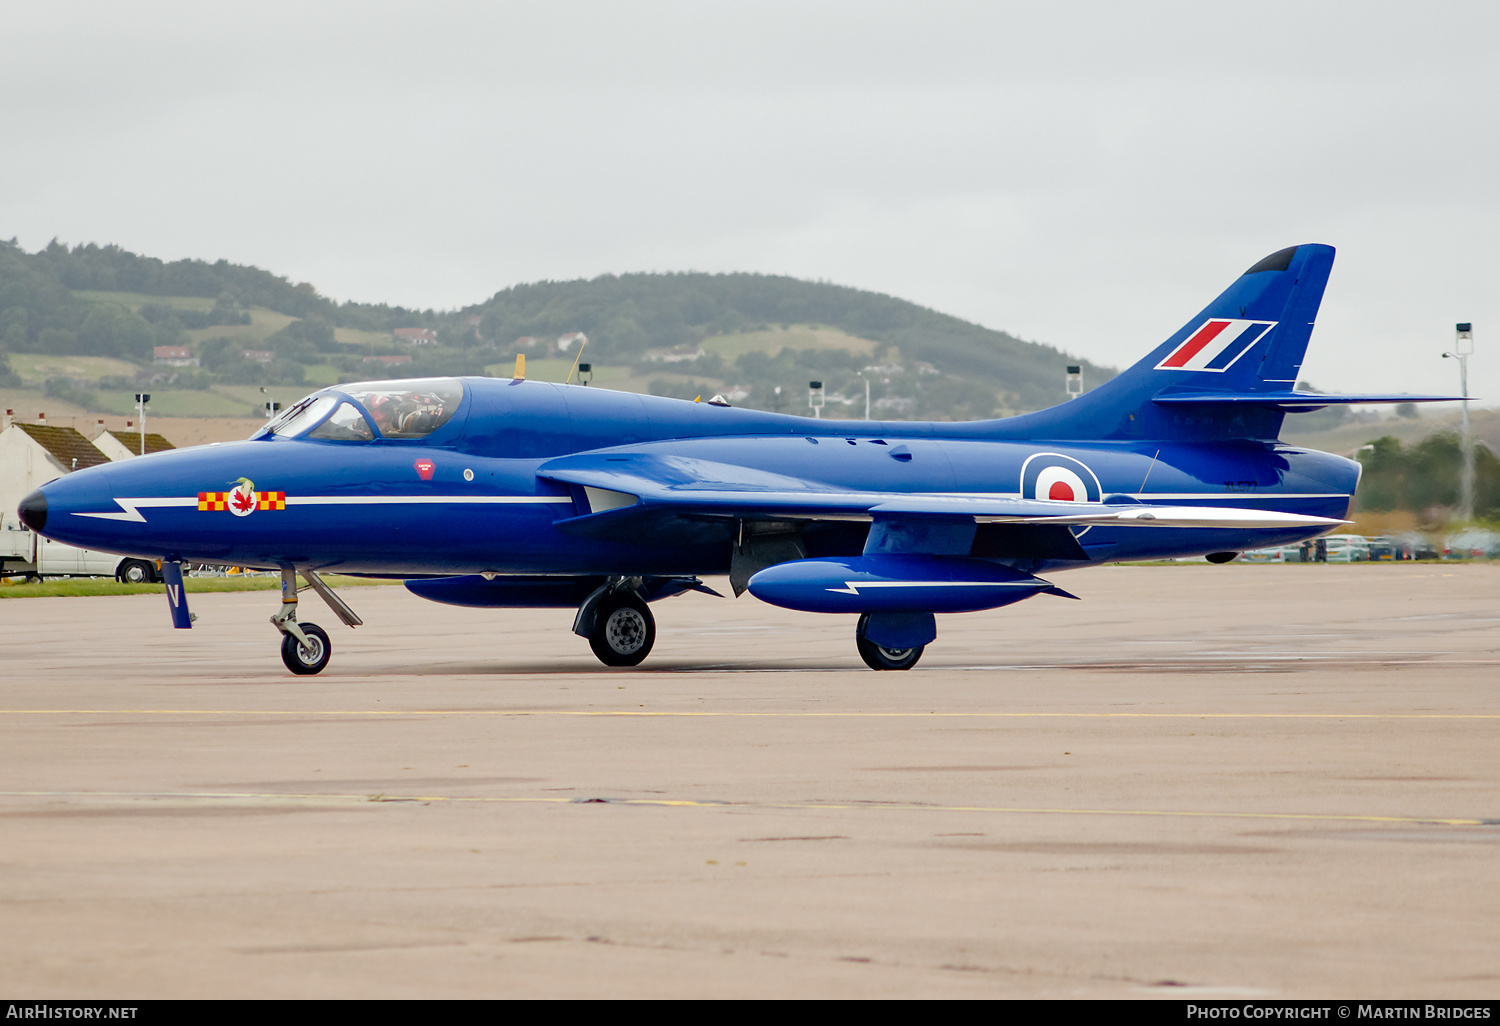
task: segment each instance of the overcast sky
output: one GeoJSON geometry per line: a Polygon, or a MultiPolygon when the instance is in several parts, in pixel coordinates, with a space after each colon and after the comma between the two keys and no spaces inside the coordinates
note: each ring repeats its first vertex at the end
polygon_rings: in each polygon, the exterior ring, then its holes
{"type": "Polygon", "coordinates": [[[817,279],[883,292],[1119,367],[1172,333],[1253,261],[1287,245],[1316,240],[1340,250],[1303,376],[1326,390],[1457,391],[1453,323],[1475,322],[1470,391],[1500,406],[1500,3],[916,2],[549,0],[540,3],[9,2],[0,27],[0,232],[33,251],[50,241],[113,243],[160,258],[231,259],[314,285],[330,297],[454,309],[516,283],[635,271],[754,271],[817,279]]]}

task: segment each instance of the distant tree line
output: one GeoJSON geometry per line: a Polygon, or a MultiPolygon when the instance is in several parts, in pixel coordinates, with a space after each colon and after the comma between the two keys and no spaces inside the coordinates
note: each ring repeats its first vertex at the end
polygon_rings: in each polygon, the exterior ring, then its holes
{"type": "MultiPolygon", "coordinates": [[[[1392,435],[1376,439],[1369,450],[1360,453],[1363,470],[1357,494],[1356,509],[1363,511],[1379,512],[1405,510],[1422,513],[1436,507],[1452,508],[1459,504],[1463,461],[1461,440],[1457,434],[1445,432],[1432,435],[1407,447],[1392,435]]],[[[1500,461],[1487,446],[1475,441],[1475,516],[1487,519],[1500,519],[1500,461]]]]}
{"type": "Polygon", "coordinates": [[[333,326],[385,332],[398,327],[435,327],[458,340],[465,332],[456,315],[373,304],[337,303],[319,294],[310,284],[293,282],[257,268],[218,261],[184,260],[169,262],[132,253],[117,246],[81,245],[70,247],[55,240],[36,253],[26,253],[14,239],[0,242],[0,352],[97,355],[150,361],[154,345],[184,345],[183,330],[249,323],[248,307],[261,307],[302,320],[316,319],[333,326]],[[149,296],[213,298],[209,311],[186,310],[163,303],[144,303],[134,310],[115,304],[90,302],[73,295],[74,291],[133,292],[149,296]]]}

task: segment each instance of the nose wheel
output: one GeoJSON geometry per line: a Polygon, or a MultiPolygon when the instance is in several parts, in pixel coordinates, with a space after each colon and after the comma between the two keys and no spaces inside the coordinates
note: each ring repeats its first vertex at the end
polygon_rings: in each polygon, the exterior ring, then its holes
{"type": "Polygon", "coordinates": [[[293,674],[308,675],[317,674],[325,668],[331,656],[331,643],[325,631],[316,624],[307,622],[297,624],[306,639],[305,643],[288,633],[283,636],[281,647],[282,660],[293,674]]]}

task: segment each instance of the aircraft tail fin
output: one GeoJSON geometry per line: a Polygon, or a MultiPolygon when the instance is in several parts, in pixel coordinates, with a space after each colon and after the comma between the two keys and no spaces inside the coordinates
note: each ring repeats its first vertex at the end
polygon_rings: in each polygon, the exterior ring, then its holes
{"type": "Polygon", "coordinates": [[[1310,406],[1305,399],[1298,405],[1277,400],[1293,393],[1334,258],[1333,247],[1308,243],[1279,251],[1255,263],[1207,306],[1139,362],[1100,387],[1060,406],[1015,418],[1008,423],[1034,439],[1149,439],[1193,441],[1235,439],[1275,439],[1286,410],[1310,406]],[[1183,396],[1195,397],[1190,402],[1172,401],[1183,396]]]}

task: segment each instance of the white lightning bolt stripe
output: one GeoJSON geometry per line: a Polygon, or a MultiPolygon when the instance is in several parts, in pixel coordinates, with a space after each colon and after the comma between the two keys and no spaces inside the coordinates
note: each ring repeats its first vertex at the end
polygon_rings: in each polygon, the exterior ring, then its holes
{"type": "Polygon", "coordinates": [[[168,497],[170,498],[138,498],[114,500],[125,512],[86,513],[74,511],[73,515],[110,520],[141,523],[145,523],[147,518],[139,512],[143,508],[186,507],[196,508],[198,504],[196,497],[190,498],[168,497]]]}
{"type": "Polygon", "coordinates": [[[845,581],[846,588],[829,588],[824,590],[834,593],[847,594],[858,596],[860,588],[899,588],[964,587],[1020,587],[1043,588],[1052,586],[1044,582],[1028,581],[994,582],[966,581],[950,581],[934,582],[912,581],[861,582],[845,581]]]}
{"type": "MultiPolygon", "coordinates": [[[[573,500],[566,496],[457,496],[424,495],[418,496],[289,496],[286,500],[287,505],[406,505],[431,504],[572,504],[573,500]]],[[[76,512],[71,515],[126,522],[145,523],[147,518],[141,513],[141,509],[184,507],[197,508],[198,498],[154,497],[150,498],[118,498],[114,500],[124,512],[76,512]]]]}

